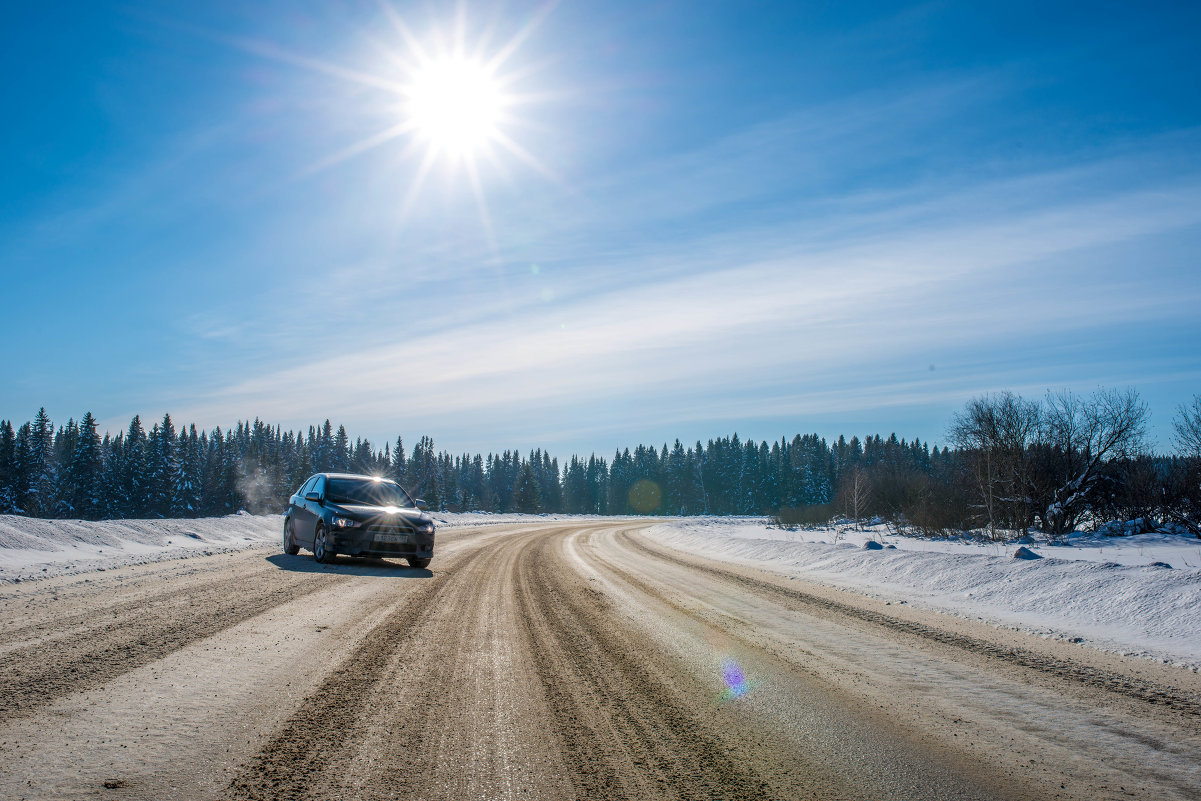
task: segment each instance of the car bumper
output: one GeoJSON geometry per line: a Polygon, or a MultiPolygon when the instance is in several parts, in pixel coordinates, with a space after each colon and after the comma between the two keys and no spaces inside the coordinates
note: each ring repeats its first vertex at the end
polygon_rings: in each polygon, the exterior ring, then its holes
{"type": "Polygon", "coordinates": [[[364,555],[432,558],[435,534],[410,531],[374,531],[369,529],[331,530],[331,544],[336,553],[350,555],[364,555]]]}

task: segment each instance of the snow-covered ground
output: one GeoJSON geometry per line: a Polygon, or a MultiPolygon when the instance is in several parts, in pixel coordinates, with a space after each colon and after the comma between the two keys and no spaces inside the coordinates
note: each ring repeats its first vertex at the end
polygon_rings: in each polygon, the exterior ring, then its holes
{"type": "MultiPolygon", "coordinates": [[[[790,531],[774,527],[762,518],[689,518],[665,521],[649,529],[648,535],[665,546],[747,564],[894,601],[912,604],[1055,637],[1079,640],[1106,650],[1145,656],[1201,669],[1201,625],[1196,622],[1201,605],[1201,539],[1148,533],[1129,537],[1073,536],[1066,545],[1029,544],[1042,559],[1020,560],[1011,557],[1016,546],[966,541],[941,541],[891,535],[883,526],[861,531],[834,528],[790,531]],[[867,540],[894,547],[865,551],[867,540]]],[[[257,547],[279,547],[282,517],[241,515],[193,520],[70,521],[0,516],[0,584],[257,547]]],[[[532,520],[580,520],[574,516],[434,513],[442,526],[484,526],[532,520]]]]}
{"type": "Polygon", "coordinates": [[[67,520],[45,520],[0,514],[0,583],[35,579],[236,550],[268,543],[282,542],[282,515],[255,516],[242,513],[219,518],[91,521],[67,520]]]}
{"type": "MultiPolygon", "coordinates": [[[[44,520],[0,514],[0,583],[30,580],[172,559],[177,559],[282,543],[282,515],[250,515],[243,513],[218,518],[91,521],[67,520],[44,520]]],[[[530,520],[582,519],[578,516],[493,514],[489,513],[437,513],[433,515],[440,526],[482,526],[530,520]]]]}
{"type": "Polygon", "coordinates": [[[774,527],[763,519],[695,518],[666,522],[649,530],[649,536],[662,543],[685,551],[744,563],[897,602],[903,602],[1045,635],[1085,642],[1097,648],[1201,668],[1201,630],[1196,611],[1201,608],[1201,541],[1190,537],[1150,534],[1116,538],[1073,536],[1067,545],[1027,544],[1042,559],[1013,559],[1015,545],[923,539],[891,535],[882,526],[860,531],[833,528],[791,531],[774,527]],[[868,540],[887,546],[880,550],[865,550],[868,540]]]}

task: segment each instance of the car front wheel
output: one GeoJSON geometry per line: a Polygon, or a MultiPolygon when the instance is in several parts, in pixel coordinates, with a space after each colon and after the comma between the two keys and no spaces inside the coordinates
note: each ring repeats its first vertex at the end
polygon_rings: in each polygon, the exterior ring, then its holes
{"type": "Polygon", "coordinates": [[[299,551],[299,547],[295,542],[293,521],[290,517],[285,523],[283,537],[283,548],[286,555],[296,555],[299,551]]]}
{"type": "Polygon", "coordinates": [[[313,554],[315,562],[322,563],[327,563],[332,562],[336,554],[329,548],[328,536],[324,526],[318,524],[314,534],[313,554]]]}
{"type": "Polygon", "coordinates": [[[432,560],[429,558],[407,557],[407,561],[412,568],[421,569],[427,568],[431,561],[432,560]]]}

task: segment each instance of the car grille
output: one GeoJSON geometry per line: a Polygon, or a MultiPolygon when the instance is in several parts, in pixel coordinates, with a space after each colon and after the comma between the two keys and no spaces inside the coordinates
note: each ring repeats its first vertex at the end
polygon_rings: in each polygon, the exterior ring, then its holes
{"type": "Polygon", "coordinates": [[[363,530],[373,535],[378,534],[410,534],[411,530],[406,526],[399,525],[391,523],[368,523],[363,528],[363,530]]]}
{"type": "Polygon", "coordinates": [[[384,552],[412,552],[414,547],[412,538],[413,532],[407,527],[389,523],[371,523],[363,527],[364,534],[369,537],[370,546],[373,551],[384,552]]]}

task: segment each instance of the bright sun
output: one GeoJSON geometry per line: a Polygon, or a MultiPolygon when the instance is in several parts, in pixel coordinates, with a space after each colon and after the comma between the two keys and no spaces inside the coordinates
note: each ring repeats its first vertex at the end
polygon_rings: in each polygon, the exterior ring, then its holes
{"type": "Polygon", "coordinates": [[[383,105],[370,109],[373,123],[384,117],[393,121],[387,127],[366,132],[363,137],[309,167],[307,173],[323,170],[398,140],[406,143],[396,151],[396,161],[416,163],[400,202],[399,219],[405,220],[438,162],[447,167],[445,177],[455,180],[465,178],[476,198],[483,224],[491,239],[491,229],[481,168],[488,165],[503,171],[505,157],[514,158],[552,180],[560,180],[551,170],[513,138],[510,128],[530,127],[518,111],[539,101],[541,96],[514,88],[537,70],[513,68],[514,56],[555,4],[550,2],[513,32],[509,39],[493,47],[491,28],[477,41],[470,41],[465,6],[461,4],[450,32],[435,26],[429,37],[417,38],[387,0],[380,0],[380,8],[399,38],[395,42],[371,40],[384,58],[365,71],[282,51],[269,46],[253,45],[254,52],[385,93],[383,105]]]}
{"type": "Polygon", "coordinates": [[[408,91],[406,112],[417,135],[425,141],[426,146],[454,159],[472,159],[496,137],[504,99],[497,80],[485,65],[463,58],[442,58],[424,64],[414,71],[408,91]]]}

